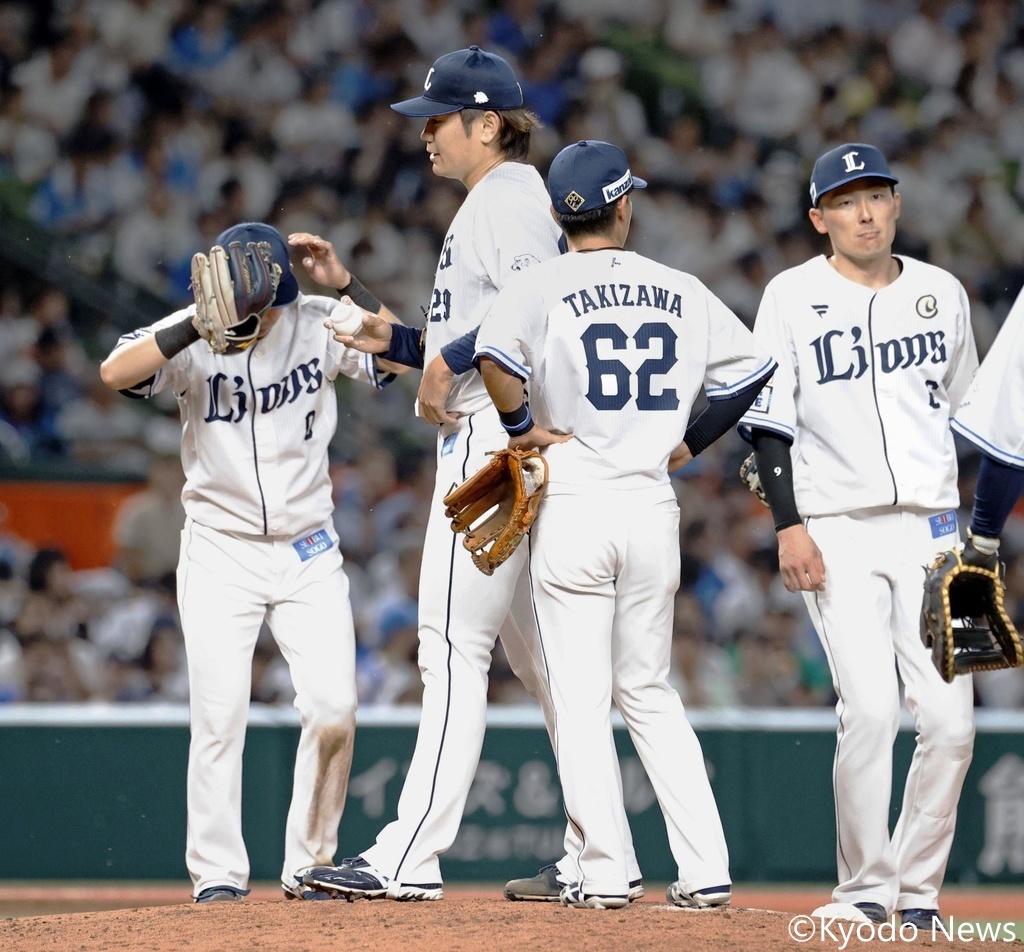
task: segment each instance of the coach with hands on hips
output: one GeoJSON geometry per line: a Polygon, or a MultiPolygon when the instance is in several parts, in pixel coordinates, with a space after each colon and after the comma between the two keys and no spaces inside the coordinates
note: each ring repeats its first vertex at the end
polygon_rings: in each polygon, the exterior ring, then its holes
{"type": "Polygon", "coordinates": [[[957,539],[957,460],[949,424],[978,364],[966,292],[953,274],[892,251],[902,201],[884,155],[870,144],[848,143],[819,156],[811,174],[809,215],[815,231],[830,238],[832,252],[778,274],[765,289],[753,332],[780,362],[777,372],[741,421],[740,431],[753,442],[758,472],[776,525],[781,575],[789,591],[801,591],[831,668],[839,718],[834,766],[838,878],[832,902],[815,914],[881,922],[899,910],[903,922],[928,930],[939,915],[938,898],[954,833],[958,800],[974,747],[973,693],[970,675],[948,684],[940,676],[919,636],[923,572],[946,541],[957,539]],[[918,734],[896,829],[889,835],[893,747],[901,719],[898,671],[918,734]]]}

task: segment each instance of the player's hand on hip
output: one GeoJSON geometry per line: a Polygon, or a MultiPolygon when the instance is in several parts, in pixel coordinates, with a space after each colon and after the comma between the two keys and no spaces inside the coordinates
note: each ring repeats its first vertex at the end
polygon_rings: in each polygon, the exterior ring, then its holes
{"type": "Polygon", "coordinates": [[[350,302],[348,298],[342,298],[343,308],[336,308],[336,312],[324,322],[324,326],[331,331],[335,340],[359,352],[371,354],[383,354],[389,350],[392,337],[391,323],[384,318],[366,311],[350,302]],[[362,323],[356,323],[360,318],[362,323]]]}
{"type": "Polygon", "coordinates": [[[791,592],[804,591],[822,591],[825,586],[825,569],[821,552],[802,524],[783,529],[778,532],[780,573],[786,589],[791,592]]]}
{"type": "Polygon", "coordinates": [[[417,396],[419,416],[427,422],[436,425],[455,422],[459,415],[450,413],[445,407],[450,392],[454,374],[441,355],[437,355],[424,369],[417,396]]]}
{"type": "Polygon", "coordinates": [[[309,233],[293,233],[288,236],[288,244],[293,247],[305,247],[305,252],[302,258],[303,265],[311,277],[321,285],[338,289],[344,289],[351,281],[350,272],[339,260],[331,242],[309,233]]]}
{"type": "Polygon", "coordinates": [[[572,439],[572,434],[565,434],[555,433],[535,425],[531,429],[524,433],[509,438],[508,445],[510,449],[520,448],[535,449],[554,444],[567,442],[572,439]]]}
{"type": "Polygon", "coordinates": [[[682,468],[694,459],[693,455],[685,442],[681,442],[671,453],[668,462],[667,469],[670,474],[682,468]]]}

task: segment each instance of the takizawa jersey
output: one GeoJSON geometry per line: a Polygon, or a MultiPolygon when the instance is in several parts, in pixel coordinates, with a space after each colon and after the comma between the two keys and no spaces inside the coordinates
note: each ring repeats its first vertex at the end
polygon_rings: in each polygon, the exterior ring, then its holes
{"type": "Polygon", "coordinates": [[[606,249],[568,254],[543,262],[509,284],[498,296],[478,335],[477,351],[529,382],[531,412],[541,427],[574,435],[574,440],[547,448],[551,493],[584,493],[591,489],[641,489],[668,483],[667,457],[682,441],[694,400],[702,387],[710,400],[725,398],[768,377],[776,364],[740,320],[697,279],[632,252],[606,249]]]}
{"type": "Polygon", "coordinates": [[[791,438],[796,506],[804,517],[894,505],[929,508],[956,508],[959,504],[955,450],[948,421],[968,387],[978,362],[967,297],[962,285],[949,272],[901,255],[902,274],[890,285],[876,292],[839,275],[822,255],[778,275],[766,287],[755,322],[754,335],[779,361],[779,369],[739,424],[744,436],[754,426],[791,438]]]}
{"type": "MultiPolygon", "coordinates": [[[[504,162],[496,167],[471,189],[448,229],[438,263],[427,321],[425,366],[440,352],[441,347],[478,327],[498,293],[510,277],[558,253],[560,230],[550,215],[550,199],[535,167],[517,162],[504,162]]],[[[456,377],[446,404],[448,410],[468,415],[491,404],[479,373],[469,373],[456,377]]]]}
{"type": "MultiPolygon", "coordinates": [[[[170,386],[177,399],[183,425],[181,456],[186,481],[181,498],[187,515],[198,523],[221,531],[274,536],[294,536],[329,523],[333,511],[332,490],[327,468],[327,449],[337,426],[337,397],[331,382],[340,374],[364,380],[379,388],[387,382],[386,375],[378,375],[372,358],[337,343],[323,324],[339,301],[300,294],[263,339],[241,352],[216,355],[203,340],[183,349],[161,368],[150,383],[132,392],[147,397],[170,386]]],[[[119,344],[194,315],[194,304],[151,325],[123,336],[119,344]]]]}
{"type": "Polygon", "coordinates": [[[985,453],[1007,465],[1024,470],[1024,289],[1016,300],[958,409],[951,424],[954,431],[974,444],[985,453]]]}

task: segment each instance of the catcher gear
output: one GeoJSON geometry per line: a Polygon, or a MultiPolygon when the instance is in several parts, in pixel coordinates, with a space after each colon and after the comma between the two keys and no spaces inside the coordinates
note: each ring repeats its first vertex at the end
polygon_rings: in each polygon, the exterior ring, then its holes
{"type": "Polygon", "coordinates": [[[739,472],[739,476],[746,484],[750,490],[755,494],[763,506],[770,507],[761,482],[756,463],[755,455],[752,453],[742,462],[739,472]]]}
{"type": "Polygon", "coordinates": [[[196,303],[196,329],[216,353],[224,354],[230,347],[241,350],[247,348],[257,339],[264,313],[273,305],[283,270],[274,262],[269,242],[247,242],[244,252],[239,241],[230,242],[227,250],[218,245],[212,247],[209,257],[199,252],[192,259],[192,288],[196,303]]]}
{"type": "Polygon", "coordinates": [[[976,549],[969,534],[967,544],[941,553],[926,571],[921,620],[921,635],[924,645],[931,650],[933,663],[945,681],[952,682],[957,674],[1019,666],[1024,662],[1024,652],[1019,635],[1004,608],[1004,567],[999,563],[997,553],[985,554],[976,549]],[[987,627],[979,626],[978,621],[986,621],[987,627]]]}
{"type": "Polygon", "coordinates": [[[548,476],[547,463],[543,456],[535,450],[515,448],[490,452],[491,460],[445,497],[446,515],[450,519],[453,532],[466,534],[462,544],[470,553],[477,568],[488,576],[513,553],[535,520],[548,476]]]}

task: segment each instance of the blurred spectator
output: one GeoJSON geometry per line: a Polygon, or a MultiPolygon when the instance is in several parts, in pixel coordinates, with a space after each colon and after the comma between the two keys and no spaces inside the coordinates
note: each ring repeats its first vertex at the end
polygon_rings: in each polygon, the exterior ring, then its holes
{"type": "Polygon", "coordinates": [[[252,703],[271,704],[292,704],[295,698],[295,691],[288,666],[281,654],[280,649],[265,625],[254,649],[252,668],[251,699],[252,703]]]}
{"type": "Polygon", "coordinates": [[[106,676],[103,656],[87,639],[88,606],[74,590],[71,570],[63,553],[56,549],[41,549],[33,558],[28,569],[28,589],[12,628],[21,647],[23,666],[21,699],[29,701],[79,701],[103,697],[106,687],[106,676]]]}
{"type": "Polygon", "coordinates": [[[357,655],[357,682],[360,701],[370,703],[405,703],[419,700],[423,689],[417,660],[418,642],[418,603],[420,568],[422,557],[422,533],[393,534],[389,549],[376,558],[369,574],[380,577],[376,585],[378,596],[360,613],[357,655]]]}
{"type": "Polygon", "coordinates": [[[185,516],[181,500],[184,478],[179,452],[152,454],[149,459],[145,489],[125,500],[116,514],[112,531],[116,545],[115,566],[134,584],[151,583],[176,571],[185,516]]]}
{"type": "Polygon", "coordinates": [[[55,414],[46,407],[39,384],[40,370],[34,362],[22,359],[15,361],[0,369],[0,426],[5,426],[9,432],[0,438],[12,458],[25,454],[25,460],[38,461],[60,457],[64,447],[56,422],[55,414]]]}
{"type": "Polygon", "coordinates": [[[188,697],[188,685],[187,668],[183,637],[176,617],[162,614],[154,623],[150,637],[140,661],[141,667],[148,681],[149,690],[145,699],[152,701],[186,701],[188,697]]]}
{"type": "Polygon", "coordinates": [[[796,652],[797,616],[790,608],[778,609],[768,607],[757,627],[739,630],[732,649],[736,671],[735,676],[739,702],[745,707],[786,707],[824,704],[831,697],[831,680],[822,677],[821,667],[809,664],[796,652]]]}
{"type": "Polygon", "coordinates": [[[687,708],[732,707],[738,703],[737,688],[732,664],[728,653],[708,637],[709,625],[699,602],[692,595],[680,594],[676,596],[672,643],[672,653],[669,683],[678,692],[683,703],[687,708]]]}
{"type": "Polygon", "coordinates": [[[47,413],[58,415],[64,408],[82,396],[83,390],[81,380],[72,370],[70,366],[69,343],[70,329],[66,333],[53,326],[44,326],[40,332],[35,344],[34,351],[36,363],[40,371],[38,383],[42,396],[43,405],[47,413]]]}
{"type": "Polygon", "coordinates": [[[585,84],[575,96],[570,113],[572,128],[587,132],[572,138],[593,138],[611,142],[636,144],[645,138],[648,132],[648,123],[643,104],[638,95],[625,86],[623,57],[616,50],[601,46],[594,46],[584,52],[579,61],[579,73],[585,84]]]}
{"type": "Polygon", "coordinates": [[[70,459],[87,466],[102,466],[113,472],[142,476],[146,472],[147,456],[143,441],[146,418],[128,400],[106,387],[96,375],[88,380],[83,394],[65,405],[55,419],[55,429],[70,459]]]}

